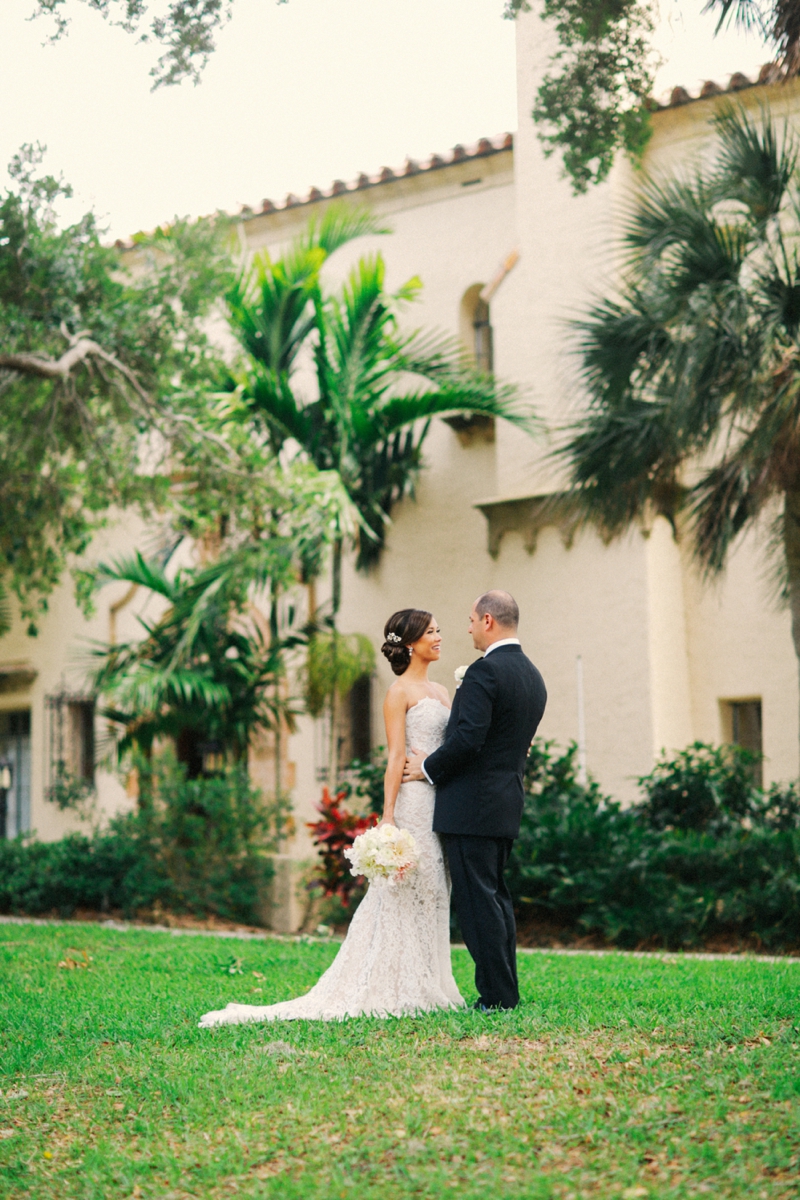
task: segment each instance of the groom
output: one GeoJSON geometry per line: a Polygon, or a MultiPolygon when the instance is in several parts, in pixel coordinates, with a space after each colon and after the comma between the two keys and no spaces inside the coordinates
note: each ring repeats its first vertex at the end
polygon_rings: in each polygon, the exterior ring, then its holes
{"type": "Polygon", "coordinates": [[[524,654],[516,635],[520,610],[508,592],[491,590],[477,599],[470,615],[469,629],[475,648],[484,655],[469,667],[455,697],[443,744],[426,757],[413,750],[407,760],[403,782],[426,779],[436,787],[433,830],[441,835],[450,869],[454,902],[467,947],[474,960],[479,1009],[513,1009],[519,1002],[516,963],[516,931],[512,902],[503,875],[519,827],[523,804],[523,774],[529,748],[543,714],[547,697],[542,675],[524,654]]]}

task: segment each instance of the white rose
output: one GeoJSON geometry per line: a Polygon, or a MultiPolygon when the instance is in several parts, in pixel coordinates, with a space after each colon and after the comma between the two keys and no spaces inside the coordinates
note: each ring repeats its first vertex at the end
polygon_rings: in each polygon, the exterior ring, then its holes
{"type": "Polygon", "coordinates": [[[461,685],[468,669],[468,664],[457,667],[454,673],[454,677],[457,689],[461,685]]]}

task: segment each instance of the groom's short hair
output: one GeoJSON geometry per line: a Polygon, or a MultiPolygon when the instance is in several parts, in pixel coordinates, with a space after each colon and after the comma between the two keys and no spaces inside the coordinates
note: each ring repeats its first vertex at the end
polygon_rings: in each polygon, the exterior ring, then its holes
{"type": "Polygon", "coordinates": [[[479,618],[489,613],[500,626],[516,629],[519,623],[519,608],[513,597],[507,592],[500,590],[492,590],[481,595],[475,603],[475,612],[479,618]]]}

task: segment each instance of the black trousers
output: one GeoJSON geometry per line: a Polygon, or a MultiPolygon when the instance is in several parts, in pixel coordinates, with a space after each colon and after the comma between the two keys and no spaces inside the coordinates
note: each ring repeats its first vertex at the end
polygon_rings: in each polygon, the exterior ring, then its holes
{"type": "Polygon", "coordinates": [[[515,1008],[519,1001],[516,961],[516,928],[512,901],[503,875],[513,844],[513,839],[449,834],[441,834],[451,875],[453,899],[466,945],[475,963],[475,979],[480,1003],[488,1007],[515,1008]]]}

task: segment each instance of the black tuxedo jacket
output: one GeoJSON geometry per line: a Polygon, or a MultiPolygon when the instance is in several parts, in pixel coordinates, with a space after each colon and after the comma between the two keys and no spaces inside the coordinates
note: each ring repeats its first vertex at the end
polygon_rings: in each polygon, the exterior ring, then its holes
{"type": "Polygon", "coordinates": [[[518,835],[523,803],[523,775],[528,751],[543,714],[547,696],[541,674],[517,645],[499,647],[470,666],[455,696],[443,744],[425,759],[425,770],[436,788],[433,830],[439,833],[469,835],[512,839],[518,835]]]}

